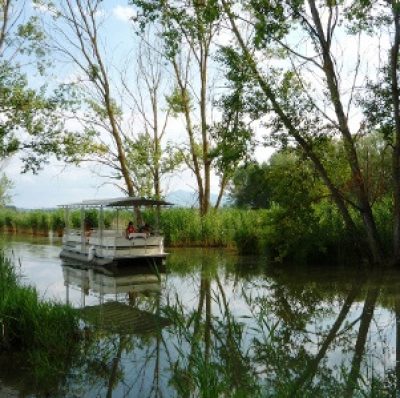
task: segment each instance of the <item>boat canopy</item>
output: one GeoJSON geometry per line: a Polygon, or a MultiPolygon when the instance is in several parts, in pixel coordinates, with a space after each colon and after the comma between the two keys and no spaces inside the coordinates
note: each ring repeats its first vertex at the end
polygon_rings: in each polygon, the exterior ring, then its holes
{"type": "Polygon", "coordinates": [[[141,197],[119,197],[121,198],[101,199],[91,200],[87,200],[77,203],[61,205],[58,207],[65,208],[87,208],[116,207],[125,207],[156,206],[166,206],[173,205],[173,203],[170,203],[163,200],[149,199],[141,197]]]}

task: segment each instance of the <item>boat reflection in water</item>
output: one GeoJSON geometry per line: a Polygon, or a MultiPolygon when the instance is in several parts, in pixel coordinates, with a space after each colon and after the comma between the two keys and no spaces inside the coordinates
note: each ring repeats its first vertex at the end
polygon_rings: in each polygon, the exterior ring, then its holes
{"type": "Polygon", "coordinates": [[[159,332],[161,328],[169,324],[167,319],[159,316],[158,311],[154,311],[159,305],[149,307],[141,304],[159,300],[162,287],[165,281],[165,274],[159,266],[152,266],[148,265],[128,267],[103,267],[62,263],[64,282],[66,289],[66,302],[70,304],[70,289],[79,289],[81,293],[80,311],[83,319],[89,324],[103,330],[125,334],[150,334],[159,332]],[[85,299],[89,296],[98,298],[98,304],[88,306],[85,299]]]}
{"type": "Polygon", "coordinates": [[[64,279],[64,283],[66,287],[66,303],[70,302],[69,294],[70,287],[80,289],[82,294],[82,306],[85,306],[85,296],[91,294],[99,297],[100,304],[104,301],[105,296],[112,295],[118,300],[139,294],[146,295],[151,294],[160,293],[165,276],[164,270],[158,266],[152,266],[148,265],[127,267],[110,267],[92,266],[67,262],[63,262],[62,266],[64,279]]]}

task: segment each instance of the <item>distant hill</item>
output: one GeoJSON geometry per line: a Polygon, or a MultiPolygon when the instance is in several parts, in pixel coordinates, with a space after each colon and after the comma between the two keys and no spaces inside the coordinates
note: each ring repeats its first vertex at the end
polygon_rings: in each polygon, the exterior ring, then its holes
{"type": "MultiPolygon", "coordinates": [[[[180,190],[176,190],[166,195],[166,200],[174,204],[179,207],[198,207],[197,192],[193,191],[180,190]]],[[[218,196],[217,194],[211,194],[211,203],[215,204],[218,196]]],[[[228,200],[227,196],[224,196],[222,200],[222,206],[226,205],[228,200]]]]}

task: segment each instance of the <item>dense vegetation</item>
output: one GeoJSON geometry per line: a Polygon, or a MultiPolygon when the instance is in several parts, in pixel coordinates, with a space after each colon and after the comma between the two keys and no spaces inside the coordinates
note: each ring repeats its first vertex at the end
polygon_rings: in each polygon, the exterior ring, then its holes
{"type": "MultiPolygon", "coordinates": [[[[357,237],[348,232],[336,206],[324,183],[310,162],[304,160],[300,152],[294,148],[288,148],[277,151],[266,164],[251,163],[237,170],[231,192],[232,201],[240,208],[267,209],[269,230],[267,241],[267,245],[277,250],[279,256],[292,258],[337,259],[335,254],[353,252],[356,247],[356,241],[362,234],[362,219],[356,211],[352,214],[355,222],[357,237]]],[[[367,188],[378,230],[383,239],[385,252],[390,252],[390,236],[393,225],[392,213],[393,209],[392,192],[390,182],[390,165],[388,149],[378,135],[361,139],[358,143],[362,168],[368,171],[368,183],[367,188]]],[[[339,140],[327,140],[324,145],[327,158],[326,166],[333,180],[347,196],[349,201],[356,202],[351,193],[353,187],[346,168],[343,150],[343,142],[339,140]]],[[[362,241],[363,246],[367,247],[367,241],[362,241]]]]}

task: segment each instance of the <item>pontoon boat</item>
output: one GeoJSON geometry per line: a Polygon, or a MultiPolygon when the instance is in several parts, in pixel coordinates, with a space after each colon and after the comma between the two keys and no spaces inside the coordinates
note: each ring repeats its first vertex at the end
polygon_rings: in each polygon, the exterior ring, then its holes
{"type": "Polygon", "coordinates": [[[144,232],[127,233],[125,226],[119,226],[118,210],[131,208],[136,216],[136,228],[140,230],[141,217],[140,207],[159,207],[173,204],[160,200],[130,197],[119,198],[100,200],[90,200],[72,204],[59,206],[65,209],[65,230],[63,236],[63,246],[60,254],[61,258],[99,265],[130,263],[141,261],[160,263],[168,255],[164,251],[164,237],[159,233],[158,225],[154,225],[149,231],[147,224],[144,232]],[[104,212],[108,209],[117,209],[116,226],[112,229],[106,229],[104,225],[104,212]],[[89,209],[98,209],[98,229],[88,228],[84,211],[89,209]],[[70,209],[80,209],[81,226],[79,230],[70,228],[70,209]]]}

